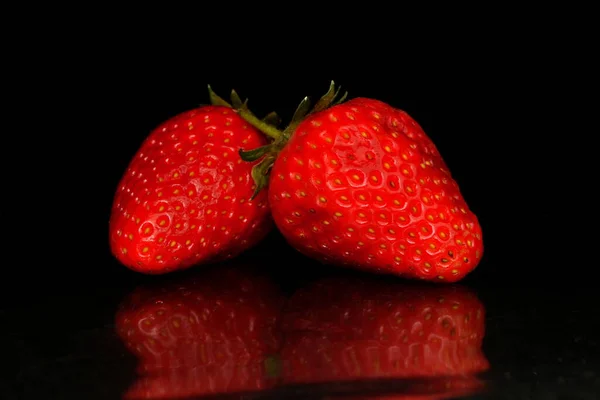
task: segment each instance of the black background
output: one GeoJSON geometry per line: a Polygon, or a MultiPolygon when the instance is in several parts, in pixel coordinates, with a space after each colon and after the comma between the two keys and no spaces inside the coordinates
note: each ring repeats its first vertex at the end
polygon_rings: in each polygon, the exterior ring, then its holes
{"type": "MultiPolygon", "coordinates": [[[[548,10],[494,10],[488,13],[469,8],[461,21],[434,8],[420,18],[404,9],[399,12],[371,4],[355,7],[359,17],[351,19],[335,10],[305,7],[314,20],[274,6],[256,7],[255,11],[276,13],[260,19],[228,4],[229,10],[181,10],[154,19],[144,16],[149,7],[125,14],[125,10],[98,9],[59,19],[40,13],[39,19],[45,21],[8,44],[17,51],[4,64],[17,67],[4,77],[18,89],[8,98],[15,111],[6,118],[2,163],[4,170],[1,215],[4,219],[0,316],[6,323],[7,371],[19,365],[21,377],[2,373],[18,394],[22,386],[43,382],[60,389],[78,388],[88,396],[90,387],[106,385],[118,392],[132,378],[119,373],[107,359],[126,370],[120,347],[109,334],[117,303],[140,282],[165,278],[140,276],[117,263],[108,250],[108,224],[112,199],[119,179],[144,138],[164,119],[208,101],[207,83],[224,96],[234,87],[258,115],[273,110],[288,118],[304,95],[321,96],[332,79],[349,91],[351,97],[373,97],[387,102],[412,114],[436,144],[483,228],[485,253],[481,264],[464,282],[477,289],[494,319],[490,330],[488,352],[499,372],[523,370],[522,382],[537,382],[537,372],[529,366],[549,365],[551,382],[566,368],[580,374],[573,364],[556,367],[556,359],[570,353],[579,360],[598,360],[588,349],[573,345],[572,337],[586,338],[593,324],[596,265],[593,242],[595,206],[588,175],[595,157],[586,156],[596,124],[581,128],[578,124],[587,113],[585,96],[596,95],[584,73],[590,48],[584,45],[587,25],[575,15],[576,27],[563,24],[568,17],[562,8],[553,19],[548,10]],[[510,351],[519,347],[523,360],[510,351]],[[565,314],[578,320],[566,324],[565,314]]],[[[319,266],[296,254],[276,232],[247,256],[290,282],[321,272],[319,266]]],[[[35,398],[49,396],[43,387],[35,398]]]]}

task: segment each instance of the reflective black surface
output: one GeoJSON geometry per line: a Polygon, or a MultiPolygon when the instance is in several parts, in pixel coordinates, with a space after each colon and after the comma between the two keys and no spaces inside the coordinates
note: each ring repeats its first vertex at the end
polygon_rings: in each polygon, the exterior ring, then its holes
{"type": "Polygon", "coordinates": [[[456,285],[430,285],[320,266],[288,249],[276,236],[235,262],[159,277],[142,276],[125,270],[107,255],[102,259],[111,275],[89,279],[85,285],[67,281],[49,286],[34,280],[26,290],[5,290],[0,313],[3,323],[1,342],[5,362],[1,382],[2,398],[78,398],[101,399],[136,398],[197,398],[217,396],[228,398],[327,398],[393,399],[486,398],[593,399],[600,393],[600,354],[596,296],[593,289],[568,290],[556,283],[548,286],[488,279],[477,274],[456,285]]]}

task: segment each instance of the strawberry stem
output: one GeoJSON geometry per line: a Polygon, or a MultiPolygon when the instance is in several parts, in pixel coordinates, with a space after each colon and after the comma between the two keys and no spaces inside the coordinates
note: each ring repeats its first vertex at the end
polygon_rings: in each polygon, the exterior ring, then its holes
{"type": "MultiPolygon", "coordinates": [[[[279,130],[276,126],[280,121],[277,115],[274,116],[268,115],[262,120],[255,116],[247,107],[247,100],[234,109],[248,123],[262,132],[267,136],[275,139],[271,144],[247,151],[240,149],[239,153],[241,158],[245,161],[252,162],[261,159],[252,169],[252,176],[256,185],[252,199],[265,187],[268,185],[270,171],[276,159],[279,152],[286,144],[303,120],[310,115],[324,110],[341,103],[346,99],[348,92],[339,98],[340,88],[336,90],[334,81],[331,81],[328,91],[315,104],[311,109],[310,99],[306,96],[299,104],[290,122],[283,131],[279,130]],[[277,124],[272,123],[271,121],[277,121],[277,124]]],[[[220,98],[215,101],[224,101],[220,98]]]]}
{"type": "Polygon", "coordinates": [[[252,113],[247,107],[248,99],[242,100],[233,88],[230,95],[231,103],[225,100],[214,92],[210,84],[209,83],[208,88],[210,101],[212,105],[221,106],[231,108],[239,114],[243,119],[266,135],[274,139],[277,139],[282,136],[282,132],[275,127],[282,121],[276,112],[271,112],[261,120],[252,113]]]}
{"type": "Polygon", "coordinates": [[[264,119],[262,120],[255,116],[247,107],[246,103],[243,103],[240,108],[236,109],[236,111],[244,120],[257,129],[269,137],[275,139],[277,139],[281,137],[283,133],[278,129],[267,122],[264,119]]]}

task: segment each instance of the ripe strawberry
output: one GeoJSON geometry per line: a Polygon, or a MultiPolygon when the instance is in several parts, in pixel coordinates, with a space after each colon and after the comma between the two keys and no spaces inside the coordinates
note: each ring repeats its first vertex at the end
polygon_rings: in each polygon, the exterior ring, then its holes
{"type": "MultiPolygon", "coordinates": [[[[241,148],[250,148],[267,144],[264,136],[240,117],[230,105],[210,91],[212,105],[204,106],[182,113],[160,124],[145,140],[130,163],[118,186],[114,200],[110,221],[110,246],[115,257],[132,270],[150,274],[159,274],[236,256],[261,240],[272,226],[265,192],[251,199],[255,187],[251,175],[252,165],[242,162],[238,152],[241,148]]],[[[236,93],[232,91],[232,104],[239,106],[240,100],[236,93]]]]}
{"type": "Polygon", "coordinates": [[[477,218],[469,208],[449,170],[434,144],[416,121],[404,111],[374,99],[360,98],[332,104],[336,96],[332,82],[330,90],[307,116],[307,100],[303,101],[289,127],[279,135],[279,139],[259,153],[242,153],[243,159],[253,161],[260,155],[267,155],[257,168],[267,171],[272,163],[269,184],[269,202],[276,225],[291,245],[304,254],[322,261],[413,278],[454,282],[463,278],[477,266],[483,253],[482,232],[477,218]]]}
{"type": "Polygon", "coordinates": [[[269,279],[252,268],[222,265],[166,284],[160,287],[140,287],[124,300],[116,314],[116,331],[128,350],[137,357],[139,378],[130,389],[128,398],[147,398],[156,397],[160,394],[170,397],[188,396],[229,391],[261,389],[273,383],[269,378],[269,359],[280,348],[280,338],[277,326],[284,299],[277,286],[269,279]]]}
{"type": "Polygon", "coordinates": [[[451,387],[456,390],[478,388],[480,382],[473,376],[488,369],[489,364],[481,349],[485,328],[485,309],[474,293],[462,286],[415,286],[354,277],[341,279],[325,278],[297,291],[288,302],[282,318],[282,329],[285,339],[281,353],[283,382],[287,384],[350,381],[366,381],[379,378],[432,378],[421,381],[433,384],[431,389],[451,387]]]}

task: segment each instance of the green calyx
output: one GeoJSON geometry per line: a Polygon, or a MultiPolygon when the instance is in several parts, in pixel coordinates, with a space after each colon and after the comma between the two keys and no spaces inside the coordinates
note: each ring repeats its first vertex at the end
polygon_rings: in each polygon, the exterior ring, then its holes
{"type": "MultiPolygon", "coordinates": [[[[339,97],[341,87],[336,88],[333,80],[328,90],[311,108],[311,100],[307,96],[300,102],[290,122],[283,131],[276,128],[281,121],[277,115],[272,113],[261,119],[257,118],[247,107],[247,100],[242,102],[234,91],[232,91],[232,106],[236,111],[244,120],[267,136],[274,140],[270,143],[255,149],[245,150],[240,149],[239,153],[242,160],[249,162],[260,160],[252,169],[252,176],[256,187],[251,199],[254,199],[259,192],[268,185],[270,171],[278,155],[303,120],[310,115],[341,103],[346,99],[348,92],[339,97]]],[[[217,102],[224,102],[219,97],[217,102]]],[[[224,105],[231,106],[226,101],[224,105]]],[[[213,101],[213,97],[213,93],[210,100],[213,101]]]]}
{"type": "Polygon", "coordinates": [[[242,115],[240,111],[247,115],[244,119],[252,125],[256,127],[269,137],[273,138],[278,135],[278,131],[277,126],[281,123],[281,119],[275,111],[271,112],[261,119],[255,116],[247,107],[248,99],[242,100],[233,88],[230,95],[230,102],[228,102],[216,94],[212,89],[211,85],[208,85],[209,98],[212,105],[219,106],[223,106],[231,108],[242,115]]]}
{"type": "MultiPolygon", "coordinates": [[[[248,99],[242,100],[233,88],[230,95],[230,102],[217,95],[212,89],[210,85],[208,85],[210,103],[215,106],[222,106],[231,108],[241,116],[248,123],[259,130],[267,136],[276,141],[281,137],[281,133],[276,127],[281,123],[281,119],[275,111],[271,112],[261,119],[257,117],[247,107],[248,99]]],[[[261,163],[254,166],[252,170],[252,177],[255,183],[256,188],[251,199],[254,199],[260,190],[268,184],[268,171],[264,169],[271,167],[275,159],[266,164],[266,160],[271,160],[267,156],[261,163]]],[[[255,161],[267,154],[267,151],[273,143],[248,152],[255,155],[250,155],[246,158],[242,157],[245,161],[255,161]]]]}

